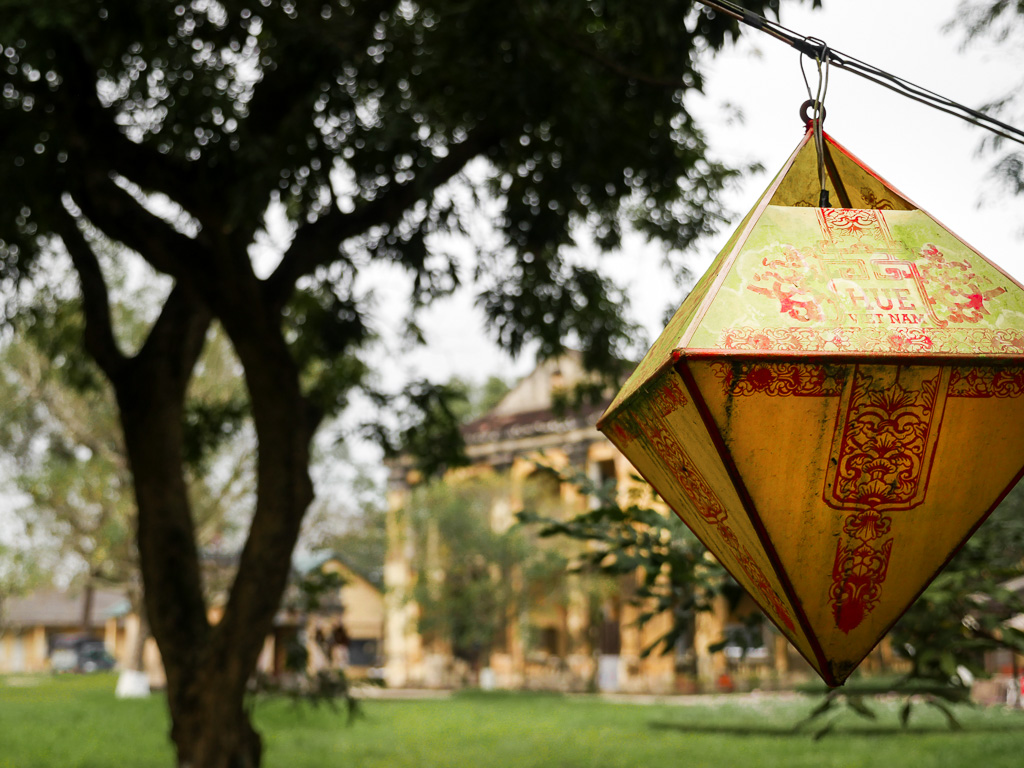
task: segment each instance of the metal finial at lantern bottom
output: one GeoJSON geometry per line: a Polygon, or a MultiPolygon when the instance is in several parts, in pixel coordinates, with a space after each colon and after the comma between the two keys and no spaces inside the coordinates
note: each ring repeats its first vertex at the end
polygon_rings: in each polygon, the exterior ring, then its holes
{"type": "Polygon", "coordinates": [[[842,683],[1021,477],[1024,443],[1024,289],[825,135],[827,187],[841,209],[816,208],[820,189],[815,148],[810,130],[613,401],[598,425],[735,578],[830,686],[842,683]]]}

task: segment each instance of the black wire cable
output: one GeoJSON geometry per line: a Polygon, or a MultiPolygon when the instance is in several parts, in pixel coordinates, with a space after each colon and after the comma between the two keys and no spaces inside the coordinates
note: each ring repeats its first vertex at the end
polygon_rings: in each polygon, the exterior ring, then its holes
{"type": "Polygon", "coordinates": [[[1011,141],[1024,144],[1024,131],[978,110],[966,106],[853,57],[836,51],[817,38],[805,36],[726,0],[696,0],[702,4],[763,32],[787,44],[810,58],[831,64],[913,100],[961,119],[1011,141]]]}

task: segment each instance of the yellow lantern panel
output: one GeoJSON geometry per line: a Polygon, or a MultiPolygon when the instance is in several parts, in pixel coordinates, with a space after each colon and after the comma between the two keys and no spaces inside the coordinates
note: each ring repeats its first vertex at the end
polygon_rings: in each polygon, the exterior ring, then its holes
{"type": "Polygon", "coordinates": [[[870,364],[755,363],[718,360],[689,363],[690,370],[787,578],[836,680],[844,679],[903,612],[1017,477],[1024,448],[1024,370],[870,364]],[[986,435],[983,471],[968,472],[978,434],[986,435]]]}
{"type": "Polygon", "coordinates": [[[812,664],[817,665],[810,642],[800,626],[795,609],[788,599],[758,534],[732,484],[692,396],[675,370],[669,365],[648,382],[630,407],[621,409],[613,418],[607,428],[610,439],[722,564],[754,598],[779,629],[812,664]]]}

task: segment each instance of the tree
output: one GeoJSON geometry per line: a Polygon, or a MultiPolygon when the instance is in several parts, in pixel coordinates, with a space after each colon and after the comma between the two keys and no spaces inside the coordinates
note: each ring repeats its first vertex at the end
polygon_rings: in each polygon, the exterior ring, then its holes
{"type": "MultiPolygon", "coordinates": [[[[597,502],[592,509],[568,519],[560,520],[541,510],[527,507],[518,516],[521,523],[538,527],[540,537],[560,536],[586,543],[572,567],[575,571],[601,573],[608,576],[637,578],[637,586],[629,598],[640,611],[637,621],[641,627],[659,616],[668,615],[671,619],[668,630],[643,649],[643,655],[672,652],[680,637],[691,636],[697,613],[712,610],[715,598],[722,594],[735,606],[743,594],[742,590],[678,517],[666,508],[659,509],[650,503],[650,489],[639,478],[626,506],[620,504],[617,489],[612,481],[601,488],[583,474],[563,478],[575,484],[581,492],[597,502]]],[[[710,649],[721,650],[732,637],[724,637],[710,649]]],[[[753,619],[759,622],[760,614],[754,614],[753,619]]]]}
{"type": "Polygon", "coordinates": [[[0,626],[4,620],[4,602],[9,598],[26,592],[42,580],[42,575],[39,571],[38,561],[27,552],[21,549],[0,544],[0,626]]]}
{"type": "MultiPolygon", "coordinates": [[[[947,30],[962,30],[967,45],[982,40],[997,43],[1010,53],[1014,52],[1013,45],[1017,46],[1016,54],[1021,52],[1020,44],[1021,34],[1024,30],[1024,4],[1010,0],[965,0],[959,8],[957,17],[947,25],[947,30]]],[[[1000,156],[993,169],[993,176],[1002,182],[1005,189],[1016,195],[1024,195],[1024,152],[1019,145],[1006,151],[1004,139],[993,136],[983,142],[983,149],[1000,156]]],[[[1004,94],[982,108],[1012,125],[1020,126],[1024,120],[1024,104],[1020,100],[1022,81],[1015,90],[1004,94]]]]}
{"type": "MultiPolygon", "coordinates": [[[[78,274],[86,349],[114,387],[135,494],[138,545],[149,617],[166,667],[171,730],[179,764],[200,768],[259,765],[262,747],[243,707],[244,692],[287,580],[290,556],[313,493],[308,471],[311,440],[323,418],[342,409],[366,371],[359,352],[370,336],[356,276],[372,263],[398,263],[412,275],[410,304],[415,310],[471,278],[496,341],[514,354],[533,339],[547,356],[571,338],[594,368],[625,358],[631,328],[621,315],[622,295],[597,271],[573,262],[564,252],[584,226],[603,248],[614,247],[627,224],[682,250],[724,218],[716,195],[737,172],[707,158],[703,137],[686,108],[687,94],[701,88],[699,60],[739,33],[736,21],[687,2],[487,3],[461,0],[296,2],[292,0],[96,0],[2,0],[3,108],[0,112],[0,281],[8,295],[33,303],[25,281],[41,278],[47,254],[67,254],[78,274]],[[253,519],[222,620],[214,627],[207,620],[186,477],[185,394],[212,319],[224,328],[243,369],[258,447],[253,519]],[[130,352],[119,342],[97,250],[110,240],[126,245],[174,282],[140,348],[130,352]],[[490,201],[494,225],[474,265],[460,265],[434,236],[470,231],[479,200],[490,201]],[[255,263],[251,250],[265,236],[270,205],[287,218],[290,241],[277,264],[255,263]]],[[[773,10],[777,0],[748,0],[753,11],[773,10]]]]}
{"type": "MultiPolygon", "coordinates": [[[[88,633],[93,587],[104,584],[126,589],[136,615],[144,616],[133,524],[131,480],[112,391],[95,364],[79,354],[83,323],[77,301],[46,295],[47,313],[30,313],[16,318],[8,338],[0,346],[0,449],[11,464],[4,480],[28,501],[14,511],[27,528],[43,536],[32,543],[33,557],[40,558],[40,547],[51,551],[64,570],[74,569],[84,591],[82,629],[88,633]]],[[[186,409],[186,462],[199,545],[206,546],[232,528],[231,514],[249,463],[240,429],[246,409],[237,377],[228,374],[234,363],[225,338],[213,331],[199,364],[199,374],[191,383],[186,409]],[[217,478],[204,470],[215,462],[222,466],[217,478]]],[[[147,291],[113,305],[129,344],[139,336],[147,291]]]]}
{"type": "Polygon", "coordinates": [[[136,572],[135,548],[131,531],[131,480],[121,443],[115,408],[109,392],[65,342],[69,340],[68,323],[76,318],[65,307],[50,316],[48,325],[34,324],[21,330],[0,351],[0,447],[14,462],[9,484],[28,499],[17,511],[28,529],[44,531],[60,559],[73,562],[84,590],[82,630],[91,632],[92,592],[99,582],[127,586],[136,572]]]}
{"type": "Polygon", "coordinates": [[[448,647],[452,655],[476,669],[487,664],[492,650],[505,646],[511,629],[520,623],[527,608],[544,602],[550,606],[566,596],[561,588],[567,563],[559,552],[538,545],[530,531],[518,526],[509,527],[494,518],[495,509],[511,499],[510,478],[487,475],[433,481],[414,488],[401,514],[414,545],[412,566],[416,576],[414,598],[419,608],[418,629],[426,642],[448,647]]]}

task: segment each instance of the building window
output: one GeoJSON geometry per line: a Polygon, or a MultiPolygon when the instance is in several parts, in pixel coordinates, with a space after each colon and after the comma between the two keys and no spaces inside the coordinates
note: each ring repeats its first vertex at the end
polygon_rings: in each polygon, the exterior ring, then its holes
{"type": "Polygon", "coordinates": [[[376,639],[351,639],[348,646],[349,654],[349,664],[352,666],[373,666],[377,665],[378,659],[378,644],[376,639]]]}
{"type": "Polygon", "coordinates": [[[724,648],[725,655],[731,662],[760,662],[768,659],[769,651],[765,638],[765,627],[763,623],[759,623],[751,625],[740,623],[725,624],[724,632],[727,643],[724,648]]]}

